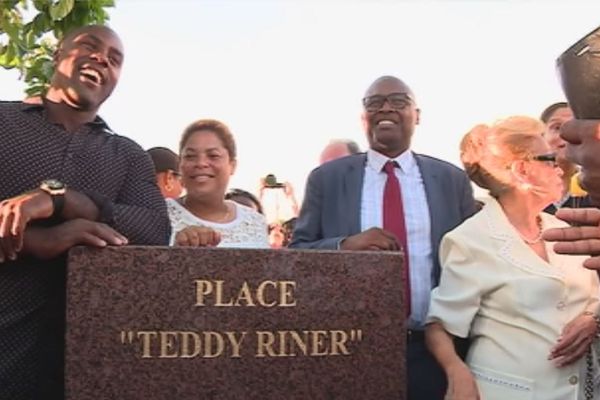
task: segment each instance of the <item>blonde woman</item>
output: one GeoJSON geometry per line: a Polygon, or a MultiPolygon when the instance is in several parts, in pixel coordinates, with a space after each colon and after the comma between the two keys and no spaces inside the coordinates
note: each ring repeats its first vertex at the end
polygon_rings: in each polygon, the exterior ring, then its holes
{"type": "Polygon", "coordinates": [[[479,125],[466,135],[461,144],[461,157],[467,172],[474,182],[489,191],[491,196],[481,211],[445,236],[440,249],[442,272],[440,285],[432,293],[426,333],[427,345],[445,371],[448,379],[447,399],[522,400],[563,400],[594,399],[593,394],[586,395],[586,387],[591,388],[593,377],[587,375],[586,355],[597,332],[598,294],[599,286],[597,274],[581,267],[582,258],[557,254],[542,239],[543,229],[565,225],[542,210],[562,196],[561,171],[541,134],[545,127],[540,121],[526,117],[511,117],[489,126],[479,125]],[[455,353],[452,336],[471,338],[471,345],[464,363],[455,353]]]}

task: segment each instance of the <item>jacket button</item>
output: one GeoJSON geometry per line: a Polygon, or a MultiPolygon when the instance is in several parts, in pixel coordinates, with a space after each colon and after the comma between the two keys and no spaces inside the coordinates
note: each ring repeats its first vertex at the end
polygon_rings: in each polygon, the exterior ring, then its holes
{"type": "Polygon", "coordinates": [[[574,375],[572,376],[570,376],[568,380],[571,385],[576,385],[578,382],[578,377],[574,375]]]}

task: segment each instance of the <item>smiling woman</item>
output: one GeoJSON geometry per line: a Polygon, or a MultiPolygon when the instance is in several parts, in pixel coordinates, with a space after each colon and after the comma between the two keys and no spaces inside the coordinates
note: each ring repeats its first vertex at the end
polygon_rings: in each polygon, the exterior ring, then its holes
{"type": "Polygon", "coordinates": [[[234,138],[227,126],[217,120],[200,120],[191,124],[183,133],[180,144],[180,168],[182,183],[188,193],[178,200],[168,199],[167,203],[173,231],[171,244],[183,246],[210,246],[231,247],[262,248],[268,247],[267,226],[264,216],[250,208],[225,199],[225,194],[231,175],[235,172],[237,155],[234,138]]]}

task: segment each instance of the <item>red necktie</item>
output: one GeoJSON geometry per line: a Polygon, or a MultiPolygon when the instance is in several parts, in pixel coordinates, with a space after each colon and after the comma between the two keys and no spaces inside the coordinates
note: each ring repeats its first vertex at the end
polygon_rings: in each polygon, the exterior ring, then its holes
{"type": "Polygon", "coordinates": [[[409,260],[407,240],[407,234],[404,215],[404,211],[400,184],[394,172],[397,165],[395,161],[390,160],[384,165],[383,170],[386,174],[387,178],[384,189],[383,206],[383,228],[396,236],[404,252],[404,270],[403,268],[405,283],[404,288],[406,317],[410,316],[411,310],[411,298],[409,272],[409,260]]]}

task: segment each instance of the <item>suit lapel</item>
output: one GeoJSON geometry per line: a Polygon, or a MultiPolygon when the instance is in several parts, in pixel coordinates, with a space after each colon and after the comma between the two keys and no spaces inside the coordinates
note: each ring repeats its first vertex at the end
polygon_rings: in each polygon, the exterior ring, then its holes
{"type": "Polygon", "coordinates": [[[361,212],[361,203],[363,186],[364,172],[366,160],[366,154],[361,154],[354,157],[352,161],[344,172],[343,185],[342,191],[343,195],[343,200],[339,207],[343,210],[342,215],[344,216],[347,232],[347,234],[355,234],[361,232],[361,222],[360,218],[361,212]]]}
{"type": "Polygon", "coordinates": [[[439,177],[426,161],[426,159],[417,154],[414,154],[422,179],[427,201],[431,224],[431,238],[432,248],[436,249],[436,245],[441,239],[442,232],[441,231],[441,222],[445,217],[444,208],[441,200],[445,197],[441,192],[442,186],[438,181],[439,177]]]}

